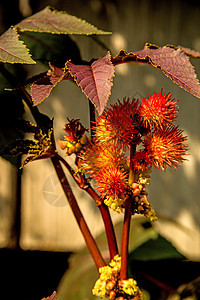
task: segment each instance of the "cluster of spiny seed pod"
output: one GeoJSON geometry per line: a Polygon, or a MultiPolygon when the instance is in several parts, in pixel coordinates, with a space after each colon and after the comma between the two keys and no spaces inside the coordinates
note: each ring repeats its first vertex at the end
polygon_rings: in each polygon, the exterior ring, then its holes
{"type": "Polygon", "coordinates": [[[187,139],[183,134],[183,130],[174,125],[179,109],[176,101],[172,100],[170,94],[165,95],[161,90],[160,94],[155,92],[140,102],[135,99],[124,98],[122,102],[119,101],[103,112],[102,116],[97,116],[97,120],[93,130],[95,133],[92,139],[88,139],[85,134],[86,129],[80,124],[78,120],[72,120],[67,124],[65,129],[68,133],[64,141],[58,141],[62,149],[67,149],[67,154],[76,153],[79,161],[78,169],[86,175],[90,179],[94,179],[94,185],[100,196],[107,205],[112,209],[117,212],[123,211],[126,201],[132,201],[132,212],[145,215],[152,220],[156,220],[155,213],[147,199],[146,185],[148,185],[150,180],[150,173],[153,167],[165,170],[167,166],[175,168],[183,161],[186,154],[187,146],[184,144],[187,139]]]}

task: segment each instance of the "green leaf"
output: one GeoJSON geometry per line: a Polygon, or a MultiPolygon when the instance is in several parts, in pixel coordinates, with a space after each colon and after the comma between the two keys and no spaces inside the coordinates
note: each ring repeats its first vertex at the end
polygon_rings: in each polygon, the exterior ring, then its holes
{"type": "Polygon", "coordinates": [[[147,241],[139,247],[133,251],[130,255],[130,260],[150,261],[150,260],[171,259],[185,259],[185,257],[168,241],[165,238],[160,235],[158,235],[155,239],[151,239],[147,241]]]}
{"type": "Polygon", "coordinates": [[[34,135],[34,137],[36,141],[33,145],[34,146],[30,147],[28,152],[29,156],[22,162],[21,168],[22,168],[30,162],[41,159],[46,159],[55,156],[55,151],[52,140],[53,138],[53,128],[51,128],[49,129],[47,134],[43,133],[41,129],[39,127],[38,130],[35,130],[34,135]]]}
{"type": "Polygon", "coordinates": [[[46,8],[39,12],[23,20],[19,24],[18,22],[17,26],[22,31],[48,32],[54,34],[80,34],[84,35],[101,34],[110,34],[110,32],[105,32],[96,28],[96,27],[81,19],[71,15],[66,12],[62,11],[58,11],[50,7],[46,7],[46,8]]]}
{"type": "Polygon", "coordinates": [[[16,28],[12,27],[9,29],[0,36],[0,62],[2,62],[7,63],[5,62],[12,63],[31,64],[35,64],[35,62],[31,57],[28,50],[22,41],[19,40],[19,35],[17,32],[16,28]]]}
{"type": "Polygon", "coordinates": [[[80,52],[78,47],[74,41],[67,35],[59,34],[61,35],[54,35],[49,33],[27,32],[20,32],[20,39],[22,39],[29,49],[31,54],[34,59],[48,66],[50,62],[58,67],[63,67],[66,61],[70,60],[75,63],[80,63],[81,61],[80,52]]]}

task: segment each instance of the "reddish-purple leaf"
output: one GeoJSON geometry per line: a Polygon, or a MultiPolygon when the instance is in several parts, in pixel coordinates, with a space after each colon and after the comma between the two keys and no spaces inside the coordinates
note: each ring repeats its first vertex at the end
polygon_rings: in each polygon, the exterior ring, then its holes
{"type": "Polygon", "coordinates": [[[200,58],[200,52],[195,50],[192,50],[192,49],[180,46],[177,47],[184,51],[185,54],[192,58],[200,58]]]}
{"type": "Polygon", "coordinates": [[[188,56],[184,53],[187,52],[179,48],[174,48],[169,46],[165,46],[160,48],[156,46],[147,46],[143,49],[132,53],[127,53],[121,50],[118,56],[111,58],[114,65],[127,62],[136,62],[145,63],[162,70],[164,74],[173,80],[177,84],[181,87],[195,96],[200,98],[200,88],[199,81],[194,70],[194,68],[190,62],[188,56]]]}
{"type": "Polygon", "coordinates": [[[99,114],[103,114],[102,113],[105,107],[109,98],[111,92],[111,88],[113,84],[112,79],[114,75],[114,67],[110,59],[110,53],[108,52],[104,57],[94,61],[90,66],[86,65],[75,65],[68,61],[67,66],[71,74],[74,78],[77,83],[85,94],[92,102],[95,106],[99,114]]]}
{"type": "Polygon", "coordinates": [[[67,79],[72,79],[70,74],[66,70],[66,68],[59,68],[55,66],[51,66],[50,64],[51,69],[47,72],[46,76],[42,77],[32,84],[31,88],[32,100],[34,105],[38,105],[39,104],[50,95],[50,93],[55,86],[62,80],[67,79]]]}
{"type": "Polygon", "coordinates": [[[57,294],[55,290],[52,295],[46,298],[42,298],[42,300],[56,300],[57,298],[57,294]]]}

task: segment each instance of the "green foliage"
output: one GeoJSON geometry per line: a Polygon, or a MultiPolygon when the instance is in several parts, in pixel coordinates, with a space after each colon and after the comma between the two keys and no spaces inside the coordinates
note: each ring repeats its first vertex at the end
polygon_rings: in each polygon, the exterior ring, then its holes
{"type": "Polygon", "coordinates": [[[130,255],[130,261],[135,260],[146,261],[164,259],[185,259],[185,258],[170,242],[160,235],[159,235],[154,239],[150,239],[143,244],[132,252],[130,255]]]}
{"type": "Polygon", "coordinates": [[[96,28],[96,27],[83,20],[80,19],[74,16],[69,15],[66,11],[58,11],[50,7],[46,7],[46,8],[39,12],[23,20],[16,26],[22,31],[48,32],[54,34],[81,34],[85,35],[100,34],[110,34],[110,32],[105,32],[96,28]]]}
{"type": "Polygon", "coordinates": [[[28,32],[20,32],[20,39],[24,41],[24,42],[30,50],[32,56],[35,61],[40,62],[48,66],[50,61],[52,65],[56,65],[58,67],[64,67],[66,61],[70,60],[75,63],[80,63],[81,61],[80,52],[78,47],[71,37],[67,35],[60,34],[60,35],[48,33],[28,32]]]}
{"type": "Polygon", "coordinates": [[[17,32],[16,28],[12,27],[5,32],[5,33],[0,36],[0,62],[16,63],[27,64],[35,64],[35,62],[31,57],[28,50],[23,42],[19,40],[19,35],[17,32]]]}
{"type": "Polygon", "coordinates": [[[21,120],[16,120],[16,125],[18,130],[20,131],[20,130],[25,133],[29,133],[33,134],[34,140],[24,139],[16,139],[13,141],[9,143],[4,147],[1,149],[0,154],[2,156],[15,156],[24,154],[28,155],[26,159],[23,162],[21,167],[24,167],[27,163],[40,159],[49,158],[55,155],[55,151],[53,147],[52,148],[53,140],[52,132],[53,130],[51,126],[45,134],[40,128],[33,124],[32,123],[21,120]]]}

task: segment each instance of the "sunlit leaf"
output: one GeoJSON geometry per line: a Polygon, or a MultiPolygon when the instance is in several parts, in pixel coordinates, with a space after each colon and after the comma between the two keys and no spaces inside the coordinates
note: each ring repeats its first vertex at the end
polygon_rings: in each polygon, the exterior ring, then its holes
{"type": "Polygon", "coordinates": [[[163,73],[171,79],[182,88],[199,98],[200,98],[200,86],[199,81],[196,75],[193,65],[190,63],[189,58],[181,48],[174,49],[173,47],[169,46],[160,47],[149,45],[147,45],[144,49],[130,53],[126,53],[125,51],[120,51],[119,55],[112,58],[112,61],[114,65],[131,62],[135,62],[144,63],[150,65],[163,71],[163,73]]]}
{"type": "Polygon", "coordinates": [[[192,58],[200,58],[200,52],[195,50],[192,50],[192,49],[180,46],[177,48],[179,48],[185,52],[185,54],[192,58]]]}
{"type": "Polygon", "coordinates": [[[50,7],[46,7],[46,8],[35,14],[23,20],[19,23],[17,25],[21,31],[47,32],[55,34],[81,34],[85,35],[98,34],[109,34],[109,32],[105,32],[96,28],[96,27],[81,19],[71,15],[66,12],[62,11],[58,11],[50,7]]]}
{"type": "Polygon", "coordinates": [[[23,42],[19,40],[19,36],[16,29],[13,27],[4,32],[0,37],[0,62],[16,63],[29,64],[35,64],[35,62],[31,57],[28,50],[23,42]]]}
{"type": "Polygon", "coordinates": [[[111,88],[113,84],[112,79],[114,75],[114,67],[110,60],[110,56],[109,51],[104,57],[94,61],[91,65],[75,65],[68,61],[67,66],[69,69],[71,74],[74,78],[77,83],[85,94],[92,102],[95,106],[99,114],[103,114],[102,113],[105,107],[109,98],[111,92],[111,88]]]}
{"type": "Polygon", "coordinates": [[[66,69],[67,68],[59,68],[55,66],[50,65],[51,69],[52,70],[49,70],[45,76],[39,79],[35,82],[32,84],[31,89],[32,100],[34,105],[38,105],[39,104],[49,96],[53,88],[61,81],[66,77],[66,79],[72,79],[71,75],[69,73],[66,69]]]}

